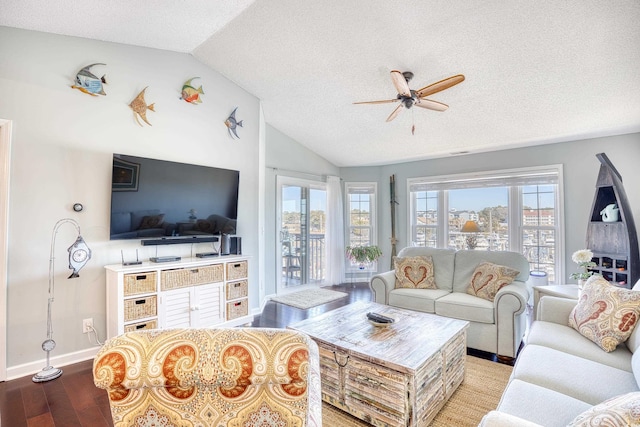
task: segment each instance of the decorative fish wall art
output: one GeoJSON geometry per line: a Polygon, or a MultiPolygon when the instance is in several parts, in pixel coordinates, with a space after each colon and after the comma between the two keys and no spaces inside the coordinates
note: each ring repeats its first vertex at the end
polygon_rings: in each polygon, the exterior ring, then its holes
{"type": "Polygon", "coordinates": [[[145,87],[129,105],[132,110],[133,110],[136,121],[140,126],[143,126],[138,119],[139,116],[142,120],[150,126],[152,126],[150,122],[146,119],[146,113],[147,109],[155,112],[154,104],[147,105],[144,96],[147,87],[145,87]]]}
{"type": "Polygon", "coordinates": [[[88,65],[81,69],[76,75],[75,84],[70,87],[81,91],[92,96],[103,95],[107,95],[104,91],[103,84],[106,84],[106,74],[99,78],[90,71],[91,68],[97,65],[105,66],[107,64],[99,63],[93,63],[95,64],[88,65]]]}
{"type": "Polygon", "coordinates": [[[204,94],[201,84],[197,89],[192,86],[192,80],[200,78],[198,77],[193,77],[185,82],[182,87],[181,95],[180,99],[184,100],[189,103],[196,104],[203,103],[199,95],[204,94]]]}
{"type": "Polygon", "coordinates": [[[238,107],[236,107],[228,118],[224,122],[228,129],[230,136],[237,138],[239,138],[236,129],[243,126],[243,121],[242,120],[238,121],[236,119],[235,114],[238,107]]]}

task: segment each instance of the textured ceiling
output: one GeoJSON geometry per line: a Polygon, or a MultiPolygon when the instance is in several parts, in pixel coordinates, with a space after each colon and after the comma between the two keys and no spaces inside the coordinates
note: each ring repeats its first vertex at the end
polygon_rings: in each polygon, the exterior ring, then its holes
{"type": "Polygon", "coordinates": [[[636,0],[591,0],[451,1],[325,0],[161,1],[0,0],[0,25],[43,31],[190,53],[262,100],[266,122],[338,166],[374,165],[445,156],[462,151],[477,152],[640,131],[640,2],[636,0]],[[392,69],[413,71],[412,90],[456,74],[465,74],[466,81],[428,98],[450,105],[445,113],[416,108],[403,111],[393,122],[384,122],[396,104],[356,105],[352,102],[396,98],[389,73],[392,69]]]}

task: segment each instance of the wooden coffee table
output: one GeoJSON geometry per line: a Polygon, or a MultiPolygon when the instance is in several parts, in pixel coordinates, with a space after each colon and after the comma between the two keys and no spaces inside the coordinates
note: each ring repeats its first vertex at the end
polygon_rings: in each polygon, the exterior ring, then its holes
{"type": "Polygon", "coordinates": [[[368,302],[357,302],[294,324],[288,327],[304,332],[316,341],[320,350],[321,380],[323,400],[375,426],[425,426],[429,424],[444,404],[464,379],[466,348],[466,330],[469,322],[368,302]],[[366,318],[366,313],[372,311],[397,319],[395,323],[386,327],[373,326],[366,318]]]}

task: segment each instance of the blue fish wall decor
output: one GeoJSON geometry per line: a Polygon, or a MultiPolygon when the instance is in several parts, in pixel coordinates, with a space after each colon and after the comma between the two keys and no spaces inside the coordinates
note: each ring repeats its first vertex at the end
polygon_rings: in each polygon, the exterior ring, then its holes
{"type": "Polygon", "coordinates": [[[79,71],[78,72],[75,79],[75,84],[71,86],[71,88],[80,90],[82,92],[92,96],[103,95],[107,95],[104,91],[103,84],[106,84],[106,74],[99,78],[90,71],[91,68],[97,65],[105,66],[107,64],[99,63],[94,63],[86,66],[79,71]]]}
{"type": "Polygon", "coordinates": [[[238,107],[236,107],[228,118],[224,122],[228,129],[229,135],[236,138],[240,138],[239,137],[237,133],[237,127],[241,127],[243,126],[243,122],[242,120],[238,121],[236,119],[235,114],[238,107]]]}

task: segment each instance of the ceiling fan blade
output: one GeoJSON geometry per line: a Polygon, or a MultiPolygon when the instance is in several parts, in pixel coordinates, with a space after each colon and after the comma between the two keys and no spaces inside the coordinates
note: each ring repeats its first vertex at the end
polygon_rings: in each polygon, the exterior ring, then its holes
{"type": "Polygon", "coordinates": [[[391,77],[394,85],[399,95],[406,97],[411,97],[411,92],[409,86],[405,77],[400,71],[394,70],[391,73],[391,77]]]}
{"type": "Polygon", "coordinates": [[[388,117],[385,122],[389,122],[396,118],[398,114],[399,114],[403,107],[403,105],[402,104],[398,105],[388,117]]]}
{"type": "Polygon", "coordinates": [[[352,103],[354,104],[380,104],[397,102],[398,101],[397,97],[396,99],[386,100],[371,101],[357,102],[352,103]]]}
{"type": "Polygon", "coordinates": [[[431,110],[438,111],[443,111],[448,110],[449,106],[443,103],[427,99],[421,98],[423,99],[419,98],[415,101],[414,106],[415,106],[431,110]]]}
{"type": "Polygon", "coordinates": [[[465,77],[462,75],[456,75],[440,81],[424,87],[415,92],[419,99],[436,93],[449,88],[464,81],[465,77]]]}

